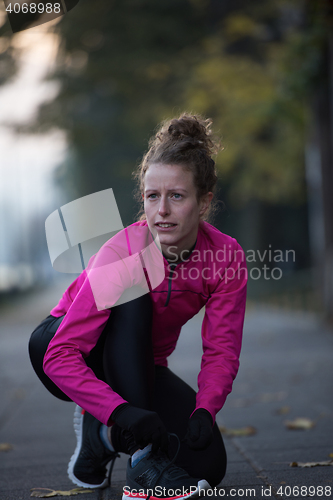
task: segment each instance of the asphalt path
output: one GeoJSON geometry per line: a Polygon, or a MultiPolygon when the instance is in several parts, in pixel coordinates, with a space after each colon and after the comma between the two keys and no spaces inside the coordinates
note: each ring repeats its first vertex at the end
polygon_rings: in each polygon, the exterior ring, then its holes
{"type": "MultiPolygon", "coordinates": [[[[228,457],[228,468],[226,476],[219,489],[210,492],[210,498],[328,498],[333,497],[333,467],[328,465],[311,467],[291,467],[291,463],[327,462],[333,458],[333,332],[315,314],[304,312],[292,312],[250,304],[247,309],[240,369],[232,393],[217,418],[217,423],[234,436],[224,434],[228,457]],[[294,421],[297,417],[306,418],[312,427],[307,430],[289,430],[285,421],[294,421]]],[[[67,477],[67,465],[75,446],[75,438],[72,425],[74,404],[61,402],[47,392],[34,374],[28,358],[27,345],[31,332],[57,302],[71,278],[67,277],[48,288],[18,297],[12,297],[0,305],[0,446],[0,488],[0,500],[29,499],[32,488],[47,488],[68,491],[75,487],[67,477]]],[[[201,347],[200,330],[203,311],[183,327],[177,348],[170,359],[170,368],[195,388],[200,364],[201,347]]],[[[127,457],[123,455],[116,463],[111,488],[78,495],[78,499],[103,500],[120,499],[125,479],[127,457]]]]}

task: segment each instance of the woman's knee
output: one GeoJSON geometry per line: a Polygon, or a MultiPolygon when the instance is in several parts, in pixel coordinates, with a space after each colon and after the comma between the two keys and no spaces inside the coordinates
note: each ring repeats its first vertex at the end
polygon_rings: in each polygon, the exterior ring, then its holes
{"type": "Polygon", "coordinates": [[[49,344],[53,337],[63,318],[56,318],[52,316],[49,316],[36,328],[29,339],[28,348],[31,364],[37,376],[49,392],[58,398],[64,401],[71,401],[71,399],[62,392],[49,378],[45,373],[43,369],[43,362],[45,354],[49,344]]]}
{"type": "Polygon", "coordinates": [[[120,305],[111,310],[111,314],[103,333],[105,340],[103,351],[103,367],[105,379],[112,389],[133,405],[143,408],[150,409],[152,402],[152,395],[154,383],[154,359],[151,334],[152,322],[152,302],[150,296],[146,294],[131,301],[120,305]]]}
{"type": "Polygon", "coordinates": [[[40,373],[43,371],[43,360],[48,346],[61,322],[64,317],[56,318],[50,315],[41,322],[36,328],[31,335],[28,345],[28,349],[31,362],[34,369],[40,373]]]}
{"type": "Polygon", "coordinates": [[[207,456],[207,460],[203,460],[203,476],[209,483],[213,487],[217,486],[221,482],[224,477],[226,472],[227,460],[226,452],[223,440],[220,432],[216,423],[215,423],[213,431],[214,433],[214,439],[212,445],[207,449],[211,452],[207,456]]]}
{"type": "Polygon", "coordinates": [[[181,458],[183,463],[176,464],[182,467],[193,477],[199,477],[207,480],[211,487],[215,487],[221,482],[224,477],[226,472],[227,458],[222,436],[216,424],[214,426],[214,439],[207,449],[194,451],[189,449],[181,458]]]}

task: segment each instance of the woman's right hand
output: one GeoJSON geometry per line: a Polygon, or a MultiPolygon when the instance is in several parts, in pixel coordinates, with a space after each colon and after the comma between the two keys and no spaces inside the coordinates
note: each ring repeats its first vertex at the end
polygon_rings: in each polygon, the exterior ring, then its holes
{"type": "Polygon", "coordinates": [[[142,449],[149,444],[152,443],[152,451],[155,452],[160,448],[167,453],[168,443],[168,435],[165,426],[156,412],[146,410],[132,406],[128,403],[124,403],[119,406],[112,412],[111,417],[112,420],[123,429],[125,429],[131,432],[138,446],[142,449]]]}

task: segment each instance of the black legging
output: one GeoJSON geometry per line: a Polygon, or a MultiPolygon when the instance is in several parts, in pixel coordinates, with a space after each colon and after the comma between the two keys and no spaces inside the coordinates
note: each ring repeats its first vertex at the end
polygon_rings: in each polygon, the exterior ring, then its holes
{"type": "MultiPolygon", "coordinates": [[[[112,389],[134,406],[152,410],[157,412],[168,431],[177,434],[181,441],[181,445],[176,464],[186,470],[191,476],[204,478],[214,487],[224,478],[226,467],[226,453],[220,432],[215,422],[213,443],[205,450],[191,450],[183,440],[186,433],[188,420],[195,407],[196,392],[168,368],[154,364],[151,334],[152,305],[149,293],[136,299],[113,308],[108,321],[97,343],[85,361],[98,378],[108,383],[112,389]]],[[[55,318],[49,315],[35,330],[30,338],[29,351],[31,362],[38,376],[46,388],[55,396],[66,401],[71,401],[47,376],[43,370],[43,360],[48,346],[63,318],[55,318]]],[[[117,425],[112,427],[112,441],[118,451],[127,452],[126,444],[117,425]]],[[[172,457],[177,444],[171,439],[169,452],[172,457]]]]}

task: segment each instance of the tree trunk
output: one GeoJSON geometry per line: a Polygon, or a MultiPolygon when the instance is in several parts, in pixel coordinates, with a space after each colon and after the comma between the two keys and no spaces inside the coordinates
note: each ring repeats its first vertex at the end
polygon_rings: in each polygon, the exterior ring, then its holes
{"type": "Polygon", "coordinates": [[[320,165],[324,231],[324,245],[321,268],[322,280],[322,289],[323,303],[326,316],[329,321],[333,321],[333,37],[331,34],[327,41],[326,64],[326,75],[315,95],[313,107],[315,134],[317,138],[318,149],[319,153],[318,157],[320,165]]]}

